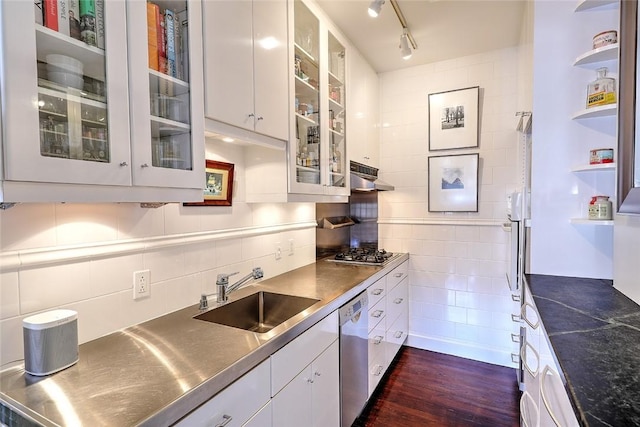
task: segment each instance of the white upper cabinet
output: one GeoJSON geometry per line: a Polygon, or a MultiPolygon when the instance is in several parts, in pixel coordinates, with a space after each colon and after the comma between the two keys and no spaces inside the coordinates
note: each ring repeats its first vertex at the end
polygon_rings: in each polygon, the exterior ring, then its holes
{"type": "MultiPolygon", "coordinates": [[[[0,90],[2,94],[3,150],[3,170],[0,195],[1,202],[34,202],[185,201],[200,199],[204,171],[204,152],[202,124],[202,103],[190,95],[189,82],[202,82],[202,75],[193,70],[202,67],[189,61],[202,55],[188,55],[189,48],[197,50],[200,37],[190,37],[191,32],[201,31],[199,21],[195,27],[185,20],[180,26],[181,32],[173,34],[185,43],[181,50],[188,64],[184,78],[151,78],[147,57],[147,7],[145,2],[126,2],[95,0],[57,0],[52,7],[43,11],[29,1],[9,1],[0,3],[0,21],[3,29],[0,90]],[[163,105],[173,113],[155,121],[150,114],[156,95],[164,92],[163,105]]],[[[200,2],[171,1],[162,6],[179,12],[189,9],[189,20],[199,15],[200,2]]]]}
{"type": "Polygon", "coordinates": [[[289,189],[290,193],[315,194],[329,196],[345,196],[349,194],[348,175],[348,165],[346,153],[346,79],[347,73],[346,64],[347,54],[346,43],[328,21],[319,18],[303,0],[293,0],[290,4],[290,14],[293,18],[290,23],[291,41],[293,48],[289,58],[292,69],[290,84],[292,115],[289,144],[289,189]]]}
{"type": "Polygon", "coordinates": [[[288,100],[288,71],[287,0],[251,1],[205,1],[203,5],[204,10],[205,60],[205,116],[211,119],[246,130],[282,140],[287,140],[289,119],[288,100]]]}
{"type": "Polygon", "coordinates": [[[379,143],[380,139],[379,112],[379,80],[377,74],[358,52],[353,52],[349,55],[348,100],[348,113],[347,118],[349,125],[347,129],[348,149],[349,159],[370,166],[379,168],[379,143]]]}

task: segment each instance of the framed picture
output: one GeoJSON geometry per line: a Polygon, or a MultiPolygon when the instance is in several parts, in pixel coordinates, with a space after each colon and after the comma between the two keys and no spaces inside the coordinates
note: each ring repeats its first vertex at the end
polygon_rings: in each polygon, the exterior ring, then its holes
{"type": "Polygon", "coordinates": [[[191,203],[182,203],[186,206],[232,206],[232,201],[233,185],[234,165],[227,163],[209,160],[206,160],[206,174],[203,198],[203,202],[191,203]]]}
{"type": "Polygon", "coordinates": [[[478,131],[479,87],[477,86],[458,90],[429,94],[428,99],[429,133],[429,150],[433,151],[466,148],[478,147],[478,131]]]}
{"type": "Polygon", "coordinates": [[[442,156],[429,156],[428,161],[428,212],[478,212],[478,181],[479,173],[478,169],[479,159],[479,154],[466,154],[442,156]]]}

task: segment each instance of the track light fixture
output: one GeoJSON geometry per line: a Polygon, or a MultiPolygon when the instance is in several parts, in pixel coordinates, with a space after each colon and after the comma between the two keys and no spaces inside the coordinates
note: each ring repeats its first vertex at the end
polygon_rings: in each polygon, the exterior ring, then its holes
{"type": "Polygon", "coordinates": [[[385,3],[385,0],[373,0],[370,4],[368,11],[369,16],[376,18],[379,14],[381,10],[382,5],[385,3]]]}
{"type": "Polygon", "coordinates": [[[407,60],[411,58],[412,54],[411,45],[410,47],[407,27],[403,28],[403,33],[400,38],[400,48],[401,54],[403,59],[407,60]]]}

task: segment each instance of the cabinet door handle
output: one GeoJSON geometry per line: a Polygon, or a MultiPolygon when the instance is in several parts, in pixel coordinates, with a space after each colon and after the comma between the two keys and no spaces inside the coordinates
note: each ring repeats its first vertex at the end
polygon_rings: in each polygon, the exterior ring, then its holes
{"type": "Polygon", "coordinates": [[[128,163],[125,161],[122,162],[118,165],[122,167],[128,166],[128,163]]]}
{"type": "Polygon", "coordinates": [[[307,383],[312,384],[314,383],[314,380],[312,378],[308,378],[307,381],[307,383]]]}
{"type": "Polygon", "coordinates": [[[537,316],[537,311],[534,306],[530,303],[528,302],[524,302],[526,303],[522,305],[521,310],[521,318],[524,319],[527,324],[533,329],[537,329],[539,325],[539,316],[538,314],[538,318],[535,323],[533,323],[527,318],[526,313],[526,308],[527,306],[532,308],[536,314],[537,316]]]}
{"type": "Polygon", "coordinates": [[[516,314],[511,314],[512,321],[515,322],[520,322],[521,320],[520,316],[516,314]]]}
{"type": "Polygon", "coordinates": [[[403,273],[396,273],[394,276],[394,277],[399,278],[403,276],[405,274],[403,273]]]}
{"type": "Polygon", "coordinates": [[[511,353],[511,358],[513,363],[519,363],[518,356],[519,355],[515,353],[511,353]]]}
{"type": "Polygon", "coordinates": [[[142,163],[140,167],[142,168],[146,168],[150,166],[146,163],[142,163]]]}
{"type": "Polygon", "coordinates": [[[214,426],[216,427],[223,427],[230,423],[233,418],[229,415],[224,414],[222,418],[223,418],[222,422],[219,423],[214,426]]]}
{"type": "Polygon", "coordinates": [[[381,336],[375,336],[374,339],[374,344],[377,345],[381,343],[383,339],[383,337],[381,336]]]}
{"type": "Polygon", "coordinates": [[[262,116],[258,116],[257,119],[258,121],[263,120],[263,117],[262,116]]]}
{"type": "Polygon", "coordinates": [[[382,288],[377,288],[372,291],[372,294],[376,296],[382,294],[383,290],[382,288]]]}
{"type": "Polygon", "coordinates": [[[396,298],[393,302],[396,304],[401,304],[403,302],[403,298],[396,298]]]}
{"type": "Polygon", "coordinates": [[[550,403],[545,392],[547,389],[547,377],[552,377],[557,375],[556,371],[548,365],[546,365],[542,372],[541,384],[540,389],[540,395],[547,410],[552,419],[558,426],[562,425],[554,413],[550,403]]]}
{"type": "Polygon", "coordinates": [[[530,374],[535,378],[539,372],[540,358],[539,353],[529,343],[525,342],[520,351],[520,358],[523,365],[530,374]],[[534,371],[529,366],[527,362],[528,361],[526,356],[528,350],[532,351],[532,352],[536,359],[536,366],[534,371]]]}
{"type": "Polygon", "coordinates": [[[516,343],[520,343],[520,335],[518,334],[511,334],[511,336],[512,342],[516,343]]]}
{"type": "Polygon", "coordinates": [[[382,365],[377,365],[373,373],[374,376],[378,376],[382,373],[383,367],[382,365]]]}
{"type": "Polygon", "coordinates": [[[249,113],[248,116],[250,118],[255,117],[255,114],[253,113],[249,113]]]}
{"type": "Polygon", "coordinates": [[[384,312],[383,310],[377,310],[372,313],[372,317],[377,318],[381,317],[384,312]]]}
{"type": "Polygon", "coordinates": [[[403,334],[403,331],[397,331],[394,336],[396,337],[394,338],[401,338],[403,334]]]}
{"type": "Polygon", "coordinates": [[[315,374],[314,375],[318,377],[322,376],[320,375],[322,374],[318,371],[317,371],[313,373],[315,374]]]}
{"type": "Polygon", "coordinates": [[[515,294],[511,294],[513,295],[511,296],[513,301],[516,302],[520,302],[521,300],[520,295],[515,294]]]}

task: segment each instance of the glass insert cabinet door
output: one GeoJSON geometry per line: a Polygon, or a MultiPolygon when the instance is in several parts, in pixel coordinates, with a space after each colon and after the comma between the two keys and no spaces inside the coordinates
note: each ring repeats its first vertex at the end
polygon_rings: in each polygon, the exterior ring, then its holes
{"type": "Polygon", "coordinates": [[[333,187],[345,187],[347,172],[346,168],[345,117],[345,48],[335,37],[330,31],[328,37],[328,93],[329,115],[329,185],[333,187]]]}
{"type": "Polygon", "coordinates": [[[34,1],[3,1],[0,5],[2,28],[2,76],[4,141],[4,178],[9,180],[122,185],[130,185],[131,177],[127,164],[129,160],[129,133],[127,99],[126,39],[124,33],[116,30],[118,26],[106,27],[107,20],[124,25],[126,16],[124,2],[109,2],[102,0],[38,0],[34,1]]]}
{"type": "Polygon", "coordinates": [[[132,169],[134,182],[143,185],[177,187],[187,186],[203,187],[204,154],[203,117],[204,101],[202,91],[192,91],[192,82],[203,82],[202,62],[193,67],[193,57],[202,57],[202,19],[201,2],[192,0],[127,1],[129,44],[129,55],[132,133],[132,169]]]}
{"type": "Polygon", "coordinates": [[[302,1],[296,0],[294,4],[294,69],[295,91],[295,135],[296,153],[295,179],[297,183],[310,184],[321,184],[321,163],[322,155],[320,99],[320,29],[319,21],[302,1]]]}

